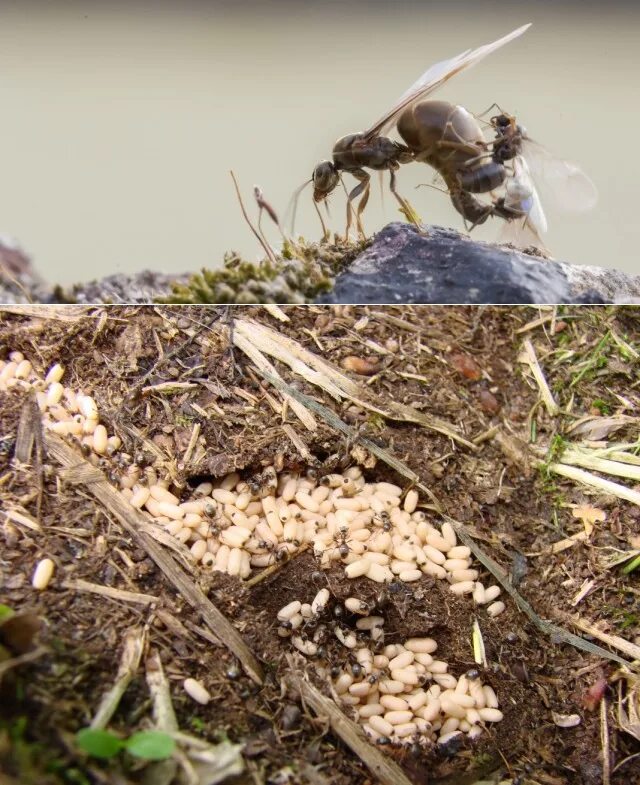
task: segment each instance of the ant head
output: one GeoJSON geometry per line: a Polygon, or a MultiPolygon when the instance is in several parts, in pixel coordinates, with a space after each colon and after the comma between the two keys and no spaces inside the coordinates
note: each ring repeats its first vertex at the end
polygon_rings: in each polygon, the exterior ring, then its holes
{"type": "Polygon", "coordinates": [[[314,188],[313,199],[317,202],[324,200],[335,188],[339,181],[339,176],[338,171],[335,166],[331,161],[323,161],[316,166],[312,174],[312,180],[314,188]]]}
{"type": "Polygon", "coordinates": [[[499,132],[503,133],[509,130],[516,130],[515,117],[502,113],[491,118],[491,123],[499,132]]]}

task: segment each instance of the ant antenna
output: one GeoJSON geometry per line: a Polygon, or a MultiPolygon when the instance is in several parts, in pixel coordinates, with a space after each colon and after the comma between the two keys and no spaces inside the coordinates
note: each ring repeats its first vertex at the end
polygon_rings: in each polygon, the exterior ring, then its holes
{"type": "Polygon", "coordinates": [[[313,178],[310,178],[295,190],[291,198],[285,214],[287,217],[291,211],[291,235],[293,235],[295,231],[295,222],[297,210],[297,205],[299,197],[302,192],[307,186],[313,182],[313,178]]]}

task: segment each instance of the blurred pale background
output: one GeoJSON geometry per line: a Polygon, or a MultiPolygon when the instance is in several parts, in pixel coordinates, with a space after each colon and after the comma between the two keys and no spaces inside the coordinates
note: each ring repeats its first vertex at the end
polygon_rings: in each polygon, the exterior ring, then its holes
{"type": "MultiPolygon", "coordinates": [[[[254,259],[259,249],[240,216],[228,170],[234,168],[252,213],[251,187],[256,182],[282,214],[295,188],[308,178],[315,163],[329,157],[336,137],[367,127],[433,62],[494,39],[527,21],[535,23],[529,32],[446,86],[438,95],[480,113],[494,101],[518,115],[532,136],[558,155],[577,161],[599,186],[600,204],[592,215],[551,214],[548,245],[557,258],[638,272],[640,156],[636,142],[640,120],[640,12],[633,3],[483,2],[367,2],[144,3],[2,2],[0,6],[0,232],[17,238],[47,278],[64,284],[114,272],[151,268],[174,273],[219,265],[224,251],[233,248],[254,259]]],[[[426,166],[414,164],[401,168],[399,186],[425,220],[462,229],[461,219],[440,192],[413,187],[432,178],[426,166]]],[[[382,207],[377,182],[364,221],[369,233],[399,216],[389,192],[382,207]]],[[[303,196],[296,230],[308,237],[320,236],[308,190],[303,196]]],[[[332,200],[332,228],[344,230],[344,195],[338,190],[332,200]]],[[[476,233],[482,239],[497,236],[496,221],[476,233]]]]}

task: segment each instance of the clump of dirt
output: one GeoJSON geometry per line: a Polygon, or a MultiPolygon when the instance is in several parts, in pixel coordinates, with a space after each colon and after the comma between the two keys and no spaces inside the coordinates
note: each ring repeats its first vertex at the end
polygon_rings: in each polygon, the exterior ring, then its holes
{"type": "MultiPolygon", "coordinates": [[[[472,604],[426,576],[414,584],[392,584],[381,598],[381,587],[365,579],[347,580],[341,567],[320,572],[310,552],[289,560],[253,588],[223,574],[198,569],[193,576],[266,668],[264,685],[256,686],[149,557],[82,484],[68,484],[59,466],[43,455],[41,465],[18,464],[12,456],[24,398],[12,390],[0,395],[0,491],[4,509],[18,511],[36,526],[5,517],[1,531],[0,584],[3,604],[45,620],[39,639],[46,648],[37,658],[3,673],[0,683],[0,762],[10,782],[51,784],[139,781],[144,771],[126,758],[102,764],[81,754],[73,735],[90,722],[102,695],[116,678],[124,630],[147,627],[150,646],[158,651],[171,685],[179,727],[209,740],[228,738],[243,745],[248,781],[273,785],[286,782],[346,785],[375,781],[362,762],[282,685],[290,667],[305,671],[323,692],[312,661],[296,655],[277,633],[276,612],[293,599],[310,600],[325,584],[337,600],[356,595],[382,608],[388,641],[429,634],[456,677],[475,666],[471,642],[472,604]],[[47,590],[37,593],[29,583],[36,561],[46,555],[57,565],[47,590]],[[201,680],[213,697],[207,707],[194,703],[180,687],[187,676],[201,680]],[[151,598],[134,602],[80,590],[78,580],[151,598]]],[[[637,508],[617,498],[595,493],[535,470],[524,462],[518,447],[532,441],[547,446],[559,432],[557,423],[538,402],[538,390],[519,369],[518,356],[524,328],[535,340],[552,390],[563,405],[571,398],[576,416],[608,416],[637,397],[637,361],[617,349],[616,337],[638,349],[637,309],[565,308],[546,317],[528,308],[389,307],[286,308],[289,320],[277,329],[339,366],[347,356],[380,356],[380,370],[366,382],[373,393],[452,422],[468,440],[481,437],[476,451],[461,448],[440,432],[379,417],[352,403],[338,404],[322,398],[343,420],[405,462],[430,489],[448,514],[466,523],[473,537],[499,562],[540,616],[553,619],[557,611],[574,612],[631,641],[640,635],[637,574],[604,569],[599,555],[608,549],[623,551],[637,534],[637,508]],[[607,510],[607,522],[566,550],[553,553],[550,546],[581,529],[569,506],[587,501],[607,510]],[[585,581],[595,577],[595,588],[575,606],[570,603],[585,581]],[[471,356],[480,373],[461,361],[460,354],[471,356]],[[506,441],[490,436],[497,427],[506,441]]],[[[274,418],[273,393],[217,327],[232,327],[234,314],[264,322],[272,317],[260,308],[222,309],[120,307],[3,314],[0,335],[5,352],[20,350],[44,371],[57,360],[67,367],[67,382],[95,397],[110,431],[121,436],[124,453],[161,465],[177,489],[239,469],[249,477],[269,463],[291,470],[305,470],[310,463],[281,425],[292,427],[316,466],[326,471],[353,462],[353,444],[323,423],[311,434],[285,409],[274,418]],[[181,461],[196,423],[207,449],[197,462],[181,461]]],[[[545,638],[508,600],[506,611],[494,620],[482,617],[488,667],[481,677],[495,688],[506,718],[478,741],[439,748],[388,750],[413,781],[466,785],[492,772],[521,783],[596,785],[603,778],[600,715],[583,707],[588,687],[614,674],[614,664],[545,638]],[[566,729],[556,726],[552,714],[579,714],[580,724],[566,729]]],[[[124,736],[149,724],[149,696],[142,671],[128,688],[109,727],[124,736]]],[[[607,705],[612,784],[628,781],[639,742],[619,728],[612,690],[607,705]]],[[[401,476],[379,463],[366,476],[406,484],[401,476]]],[[[345,652],[332,641],[327,654],[330,663],[343,664],[345,652]]],[[[617,433],[621,440],[636,438],[632,420],[617,433]]],[[[293,384],[311,396],[319,392],[298,378],[293,384]]]]}

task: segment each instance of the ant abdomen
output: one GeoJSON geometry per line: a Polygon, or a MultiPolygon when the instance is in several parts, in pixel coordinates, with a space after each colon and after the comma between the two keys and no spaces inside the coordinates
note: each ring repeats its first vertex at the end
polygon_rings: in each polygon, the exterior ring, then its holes
{"type": "Polygon", "coordinates": [[[477,167],[469,169],[460,169],[457,173],[458,182],[463,189],[470,193],[485,193],[494,190],[502,185],[506,176],[506,172],[505,167],[500,163],[492,160],[477,167]]]}

